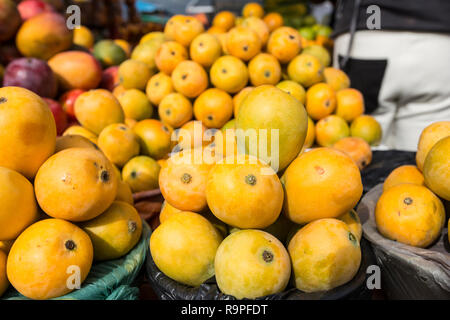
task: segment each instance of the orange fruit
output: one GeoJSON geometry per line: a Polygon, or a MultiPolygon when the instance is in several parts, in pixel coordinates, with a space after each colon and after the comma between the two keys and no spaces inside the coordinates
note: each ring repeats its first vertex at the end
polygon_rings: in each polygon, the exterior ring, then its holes
{"type": "Polygon", "coordinates": [[[141,148],[141,153],[149,156],[157,160],[163,158],[170,152],[171,146],[171,140],[172,128],[155,119],[146,119],[137,123],[133,128],[134,133],[138,136],[141,148]]]}
{"type": "Polygon", "coordinates": [[[313,121],[308,115],[308,124],[307,133],[304,144],[303,145],[303,150],[309,148],[314,144],[315,138],[315,126],[313,121]]]}
{"type": "Polygon", "coordinates": [[[324,70],[324,76],[325,82],[331,86],[336,92],[342,89],[345,89],[350,87],[350,80],[346,74],[341,70],[336,68],[330,67],[326,67],[324,70]]]}
{"type": "Polygon", "coordinates": [[[211,34],[207,33],[202,33],[195,38],[192,42],[190,46],[190,56],[192,60],[198,63],[204,67],[210,67],[222,54],[222,47],[220,42],[217,37],[211,34]]]}
{"type": "Polygon", "coordinates": [[[229,93],[237,93],[247,85],[248,80],[249,76],[247,68],[245,64],[239,59],[233,56],[222,56],[214,62],[210,70],[210,76],[212,84],[216,87],[225,91],[229,93]]]}
{"type": "Polygon", "coordinates": [[[285,214],[291,221],[301,224],[324,218],[333,218],[338,217],[343,214],[352,209],[359,201],[363,191],[360,171],[352,159],[340,151],[330,148],[318,148],[302,154],[293,161],[286,170],[281,180],[284,186],[285,193],[284,210],[285,214]]]}
{"type": "Polygon", "coordinates": [[[360,170],[361,170],[370,164],[372,160],[372,152],[370,146],[364,139],[356,137],[346,137],[341,139],[334,143],[333,148],[337,149],[343,152],[349,156],[357,165],[360,170]]]}
{"type": "Polygon", "coordinates": [[[319,120],[324,118],[330,115],[335,111],[337,102],[336,95],[334,91],[328,84],[324,83],[319,83],[312,86],[307,90],[306,95],[306,109],[310,117],[315,120],[319,120]]]}
{"type": "Polygon", "coordinates": [[[39,168],[54,151],[56,138],[56,127],[54,118],[46,102],[36,94],[26,89],[18,87],[4,87],[0,89],[0,166],[15,170],[30,179],[34,177],[39,168]]]}
{"type": "Polygon", "coordinates": [[[350,130],[347,123],[343,119],[338,116],[334,115],[330,115],[320,120],[316,123],[315,132],[317,144],[324,147],[330,147],[337,142],[342,139],[350,135],[350,130]]]}
{"type": "Polygon", "coordinates": [[[242,16],[245,17],[249,17],[253,16],[255,17],[262,18],[264,15],[264,10],[262,6],[258,3],[254,2],[250,2],[245,5],[242,10],[242,16]]]}
{"type": "Polygon", "coordinates": [[[215,88],[210,88],[205,91],[195,100],[194,105],[194,112],[195,118],[205,124],[206,127],[211,128],[220,128],[232,117],[233,111],[233,101],[231,97],[228,93],[223,90],[215,88]]]}
{"type": "Polygon", "coordinates": [[[38,202],[43,211],[50,216],[55,218],[59,218],[71,221],[85,221],[96,217],[106,210],[112,204],[117,192],[117,177],[112,164],[103,153],[97,150],[86,148],[70,148],[57,153],[51,157],[43,164],[39,170],[34,183],[36,196],[38,202]]]}
{"type": "Polygon", "coordinates": [[[407,183],[419,185],[425,185],[423,176],[416,166],[412,165],[404,165],[398,167],[392,171],[387,177],[384,182],[383,187],[383,192],[391,188],[400,184],[407,183]]]}
{"type": "Polygon", "coordinates": [[[116,197],[113,201],[121,201],[131,204],[129,205],[134,205],[133,193],[128,183],[122,180],[120,171],[117,176],[120,176],[118,183],[118,189],[116,197]]]}
{"type": "Polygon", "coordinates": [[[359,242],[355,235],[351,231],[348,225],[342,221],[335,219],[322,219],[312,222],[297,231],[289,243],[288,248],[289,254],[291,258],[296,288],[304,292],[324,292],[340,286],[348,282],[355,277],[359,269],[361,262],[361,250],[359,242]]]}
{"type": "Polygon", "coordinates": [[[223,54],[226,55],[230,54],[229,53],[227,47],[227,41],[228,33],[224,32],[225,33],[216,33],[215,35],[219,41],[221,45],[223,54]]]}
{"type": "Polygon", "coordinates": [[[279,81],[281,77],[281,67],[277,59],[273,56],[269,54],[265,53],[260,53],[250,60],[248,66],[248,70],[250,78],[251,83],[255,86],[266,84],[276,85],[279,81]]]}
{"type": "Polygon", "coordinates": [[[92,242],[94,250],[94,259],[97,261],[111,260],[119,258],[126,254],[136,245],[140,238],[142,233],[142,221],[136,209],[131,205],[127,203],[119,201],[115,201],[102,215],[94,219],[81,224],[82,229],[88,234],[92,242]]]}
{"type": "Polygon", "coordinates": [[[406,183],[394,186],[383,193],[376,204],[375,215],[375,221],[379,232],[386,238],[412,246],[425,248],[435,241],[440,234],[445,222],[445,213],[443,204],[436,195],[424,186],[406,183]]]}
{"type": "Polygon", "coordinates": [[[74,29],[73,32],[73,43],[76,45],[84,47],[89,49],[93,48],[95,40],[93,35],[89,28],[88,28],[84,26],[78,26],[80,27],[74,29]]]}
{"type": "Polygon", "coordinates": [[[176,66],[181,62],[188,59],[188,53],[185,47],[179,43],[174,41],[167,41],[162,44],[156,53],[155,60],[156,65],[159,70],[167,74],[167,75],[171,75],[176,66]]]}
{"type": "Polygon", "coordinates": [[[8,256],[7,265],[7,272],[8,278],[15,289],[28,298],[39,300],[49,299],[61,296],[71,292],[74,288],[67,284],[76,284],[71,281],[71,275],[76,277],[80,284],[86,279],[91,268],[93,259],[93,247],[90,238],[82,229],[71,223],[60,219],[45,219],[34,224],[25,230],[15,241],[8,256]]]}
{"type": "Polygon", "coordinates": [[[220,27],[216,26],[214,26],[214,25],[210,27],[206,32],[210,34],[216,35],[216,36],[220,34],[224,34],[228,31],[220,27]]]}
{"type": "Polygon", "coordinates": [[[179,212],[159,226],[152,234],[150,240],[150,252],[156,265],[165,275],[178,282],[193,287],[198,287],[207,280],[214,276],[214,261],[217,249],[223,238],[217,228],[207,219],[201,215],[193,212],[179,212]],[[177,238],[179,241],[172,241],[177,238]]]}
{"type": "Polygon", "coordinates": [[[419,170],[423,171],[424,162],[428,153],[435,144],[440,140],[450,135],[450,121],[439,121],[431,124],[426,127],[422,132],[419,139],[417,151],[416,156],[416,163],[419,170]]]}
{"type": "Polygon", "coordinates": [[[193,107],[191,101],[181,94],[179,93],[170,93],[163,98],[158,108],[158,112],[161,120],[169,125],[173,128],[179,128],[192,119],[193,115],[193,107]]]}
{"type": "Polygon", "coordinates": [[[164,32],[157,31],[153,31],[146,34],[139,40],[139,44],[155,39],[159,39],[163,41],[166,40],[165,37],[164,32]]]}
{"type": "Polygon", "coordinates": [[[367,115],[361,115],[352,121],[350,128],[350,135],[356,137],[362,138],[371,145],[378,145],[381,140],[382,134],[382,130],[381,126],[373,116],[367,115]]]}
{"type": "Polygon", "coordinates": [[[359,90],[351,88],[342,89],[336,93],[337,106],[336,107],[336,115],[340,116],[345,120],[349,122],[353,121],[354,119],[363,114],[365,109],[364,104],[364,99],[362,94],[359,90]]]}
{"type": "Polygon", "coordinates": [[[126,182],[134,193],[144,191],[156,189],[158,188],[158,176],[161,168],[159,164],[153,159],[147,156],[138,156],[131,159],[127,162],[123,168],[122,173],[122,178],[124,182],[126,182]]]}
{"type": "Polygon", "coordinates": [[[277,171],[280,171],[287,167],[295,158],[301,150],[306,136],[307,128],[307,114],[303,106],[299,100],[274,86],[267,85],[257,87],[251,91],[241,104],[236,120],[236,133],[239,150],[245,150],[249,154],[257,156],[264,161],[271,164],[272,168],[277,171]]]}
{"type": "Polygon", "coordinates": [[[236,18],[235,14],[229,11],[222,11],[217,13],[214,17],[212,21],[212,27],[220,28],[226,32],[227,31],[233,27],[234,27],[235,23],[235,18],[236,18]]]}
{"type": "Polygon", "coordinates": [[[243,20],[241,26],[249,28],[256,32],[260,39],[263,47],[267,43],[269,36],[270,31],[268,27],[262,19],[253,16],[249,17],[248,17],[243,20]]]}
{"type": "Polygon", "coordinates": [[[150,102],[145,94],[141,91],[137,89],[129,89],[124,92],[118,96],[118,100],[121,105],[124,112],[125,117],[129,119],[133,119],[139,121],[151,117],[153,113],[153,108],[150,102]]]}
{"type": "Polygon", "coordinates": [[[246,87],[241,90],[236,94],[234,95],[233,100],[233,113],[236,118],[237,116],[240,105],[245,98],[254,88],[254,87],[249,86],[251,87],[246,87]]]}
{"type": "Polygon", "coordinates": [[[87,139],[96,145],[98,141],[97,142],[98,138],[97,135],[81,126],[79,126],[75,125],[70,127],[63,133],[63,137],[64,136],[72,135],[81,136],[87,139]]]}
{"type": "Polygon", "coordinates": [[[174,207],[180,210],[197,212],[201,212],[207,207],[206,190],[207,177],[213,164],[206,163],[202,158],[196,159],[195,152],[201,152],[201,148],[197,149],[184,150],[171,156],[167,161],[166,166],[161,169],[159,176],[159,185],[163,196],[166,201],[174,207]]]}
{"type": "Polygon", "coordinates": [[[270,32],[272,32],[276,29],[283,26],[284,24],[284,20],[282,16],[279,13],[275,12],[270,12],[264,16],[263,20],[266,24],[268,27],[270,32]]]}
{"type": "Polygon", "coordinates": [[[152,104],[158,106],[163,98],[170,93],[174,92],[174,90],[171,77],[161,71],[150,78],[147,84],[146,89],[146,93],[148,98],[152,104]]]}
{"type": "Polygon", "coordinates": [[[13,240],[18,237],[21,232],[38,219],[38,209],[34,194],[33,186],[26,178],[17,172],[7,168],[0,167],[0,182],[2,186],[0,190],[0,223],[3,226],[0,231],[0,241],[13,240]]]}
{"type": "Polygon", "coordinates": [[[184,15],[182,15],[178,14],[171,17],[167,22],[164,27],[164,33],[165,39],[170,40],[175,40],[175,34],[176,30],[179,26],[181,22],[184,17],[184,15]]]}
{"type": "Polygon", "coordinates": [[[177,65],[172,74],[172,80],[175,90],[189,98],[194,98],[200,95],[208,86],[208,76],[206,72],[202,66],[196,62],[188,60],[182,62],[177,65]]]}
{"type": "Polygon", "coordinates": [[[227,51],[232,55],[244,61],[248,61],[255,56],[261,51],[262,43],[260,36],[252,29],[247,27],[240,26],[232,28],[227,34],[226,43],[227,51]]]}
{"type": "Polygon", "coordinates": [[[269,233],[261,230],[240,230],[234,232],[223,241],[217,250],[214,263],[214,268],[216,272],[215,277],[221,292],[232,296],[238,299],[253,299],[278,293],[283,292],[288,284],[291,273],[291,267],[289,255],[282,243],[275,237],[269,233]]]}
{"type": "Polygon", "coordinates": [[[312,44],[310,45],[305,47],[302,51],[303,54],[308,54],[316,57],[321,63],[324,68],[328,67],[331,61],[330,53],[329,53],[327,49],[320,45],[316,44],[312,44]]]}
{"type": "Polygon", "coordinates": [[[133,157],[138,155],[140,147],[138,138],[131,129],[124,124],[111,124],[102,130],[98,138],[98,146],[112,163],[120,167],[124,165],[133,157]]]}
{"type": "Polygon", "coordinates": [[[203,25],[197,18],[189,16],[185,16],[177,22],[177,25],[174,31],[174,40],[183,46],[188,47],[191,43],[194,38],[205,31],[203,25]]]}
{"type": "Polygon", "coordinates": [[[118,98],[120,94],[121,94],[127,90],[124,86],[119,84],[120,85],[118,85],[114,88],[112,92],[115,97],[118,98]]]}
{"type": "Polygon", "coordinates": [[[264,228],[274,223],[277,219],[282,209],[283,197],[283,189],[278,177],[271,167],[254,157],[246,155],[238,155],[230,162],[228,158],[218,162],[211,170],[208,177],[206,188],[206,198],[210,209],[215,216],[227,224],[240,228],[264,228]],[[245,202],[240,201],[243,194],[250,195],[245,202]]]}
{"type": "Polygon", "coordinates": [[[424,164],[423,171],[426,186],[436,194],[445,200],[450,201],[450,184],[448,183],[450,178],[450,156],[449,158],[450,150],[450,136],[449,136],[440,140],[432,147],[427,156],[424,164]]]}
{"type": "Polygon", "coordinates": [[[95,89],[82,93],[76,100],[74,109],[76,117],[82,126],[96,134],[98,134],[107,126],[111,124],[124,122],[125,116],[122,108],[119,102],[112,93],[104,89],[95,89]]]}
{"type": "Polygon", "coordinates": [[[229,121],[222,127],[220,131],[215,132],[214,137],[214,142],[208,145],[208,147],[213,149],[214,155],[216,162],[220,160],[229,156],[234,156],[238,154],[236,137],[235,130],[235,119],[229,121]]]}
{"type": "Polygon", "coordinates": [[[323,80],[323,68],[319,60],[315,57],[311,55],[305,54],[300,54],[293,59],[289,64],[287,69],[289,77],[293,80],[299,83],[305,87],[309,87],[323,80]]]}
{"type": "Polygon", "coordinates": [[[73,89],[81,89],[86,90],[98,88],[102,78],[102,69],[100,64],[94,57],[94,56],[88,53],[80,51],[65,51],[51,57],[47,62],[57,77],[60,88],[65,91],[73,89]]]}
{"type": "Polygon", "coordinates": [[[130,59],[120,64],[118,71],[120,85],[121,85],[126,89],[135,89],[144,90],[148,81],[153,74],[153,72],[144,62],[136,60],[130,59]]]}
{"type": "Polygon", "coordinates": [[[88,139],[80,135],[62,135],[64,136],[57,137],[56,142],[55,153],[56,153],[63,150],[71,148],[84,148],[99,149],[97,145],[88,139]]]}
{"type": "Polygon", "coordinates": [[[161,46],[165,39],[160,37],[154,37],[153,39],[143,42],[137,45],[133,50],[131,54],[131,59],[145,63],[148,67],[151,73],[153,74],[157,72],[157,68],[155,60],[156,54],[158,50],[161,46]]]}
{"type": "Polygon", "coordinates": [[[201,121],[193,120],[183,125],[180,129],[176,131],[177,133],[178,149],[183,150],[205,146],[211,142],[211,141],[204,138],[206,134],[207,128],[201,121]]]}
{"type": "Polygon", "coordinates": [[[161,224],[165,222],[168,219],[173,216],[173,215],[183,211],[176,208],[172,206],[166,201],[164,201],[162,205],[161,211],[159,217],[160,222],[161,224]]]}
{"type": "Polygon", "coordinates": [[[298,55],[302,47],[300,34],[293,28],[285,26],[287,27],[280,27],[276,29],[271,33],[267,43],[267,51],[278,59],[282,63],[288,63],[298,55]]]}
{"type": "Polygon", "coordinates": [[[349,228],[351,232],[358,240],[359,241],[361,241],[362,235],[362,227],[360,219],[357,212],[353,209],[338,217],[337,219],[342,221],[346,223],[349,228]]]}
{"type": "MultiPolygon", "coordinates": [[[[18,30],[16,37],[16,44],[17,48],[23,56],[30,57],[34,57],[43,60],[47,60],[58,53],[69,49],[72,45],[73,41],[73,31],[68,29],[65,17],[59,13],[53,12],[44,12],[25,21],[18,30]]],[[[5,37],[2,33],[1,38],[5,37]]]]}
{"type": "Polygon", "coordinates": [[[133,128],[136,125],[138,121],[134,119],[130,118],[125,118],[124,124],[125,123],[129,128],[133,128]]]}
{"type": "Polygon", "coordinates": [[[275,86],[293,96],[302,102],[302,104],[305,104],[306,100],[306,92],[303,86],[296,82],[291,80],[285,80],[280,82],[275,86]]]}

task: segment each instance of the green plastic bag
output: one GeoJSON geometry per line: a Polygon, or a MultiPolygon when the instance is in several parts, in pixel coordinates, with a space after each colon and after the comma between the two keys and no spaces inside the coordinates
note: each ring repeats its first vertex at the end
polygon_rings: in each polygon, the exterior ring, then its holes
{"type": "MultiPolygon", "coordinates": [[[[151,230],[147,223],[143,222],[143,230],[141,238],[137,245],[126,255],[119,259],[96,263],[93,265],[87,278],[83,283],[81,288],[63,296],[51,300],[138,300],[139,296],[139,288],[133,287],[133,283],[137,277],[145,260],[149,245],[151,230]]],[[[3,296],[2,299],[7,300],[29,300],[11,287],[3,296]]]]}

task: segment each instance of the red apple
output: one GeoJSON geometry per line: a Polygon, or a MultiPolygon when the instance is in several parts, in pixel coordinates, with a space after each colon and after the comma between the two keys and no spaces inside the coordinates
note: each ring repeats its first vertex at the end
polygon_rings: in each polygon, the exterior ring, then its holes
{"type": "Polygon", "coordinates": [[[42,98],[46,101],[50,108],[53,114],[56,123],[57,133],[59,135],[60,135],[65,131],[68,126],[68,120],[67,116],[62,107],[57,101],[47,98],[42,98]]]}
{"type": "Polygon", "coordinates": [[[20,59],[15,59],[6,67],[3,85],[6,86],[16,86],[25,88],[30,90],[43,97],[52,98],[56,96],[58,87],[57,86],[57,79],[51,68],[49,66],[46,61],[34,58],[18,58],[20,59]]]}
{"type": "Polygon", "coordinates": [[[63,109],[66,113],[68,115],[69,121],[72,121],[77,122],[77,120],[75,116],[74,107],[75,102],[79,95],[80,95],[85,92],[85,90],[79,89],[73,89],[66,92],[60,97],[59,101],[63,109]]]}
{"type": "Polygon", "coordinates": [[[102,79],[100,85],[100,87],[106,89],[110,91],[113,91],[115,87],[119,84],[119,79],[118,72],[119,66],[113,66],[106,68],[102,73],[102,79]]]}
{"type": "Polygon", "coordinates": [[[22,20],[26,20],[44,12],[54,11],[53,7],[49,4],[41,0],[26,0],[21,2],[20,2],[17,7],[21,16],[22,20]]]}

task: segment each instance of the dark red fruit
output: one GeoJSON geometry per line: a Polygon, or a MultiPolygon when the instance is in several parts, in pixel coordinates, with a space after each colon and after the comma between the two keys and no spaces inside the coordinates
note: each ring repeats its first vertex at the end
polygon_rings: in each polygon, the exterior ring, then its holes
{"type": "Polygon", "coordinates": [[[55,121],[57,130],[57,134],[60,135],[67,129],[68,125],[68,120],[67,116],[62,107],[57,101],[48,98],[44,98],[45,102],[46,101],[50,108],[53,114],[55,121]]]}
{"type": "Polygon", "coordinates": [[[6,86],[16,86],[25,88],[30,90],[43,97],[54,98],[57,93],[57,81],[56,77],[46,61],[34,58],[21,58],[13,60],[6,68],[3,85],[6,86]]]}
{"type": "Polygon", "coordinates": [[[113,91],[115,87],[119,84],[118,67],[119,66],[112,66],[105,69],[102,73],[102,78],[101,82],[100,87],[106,89],[110,91],[113,91]]]}

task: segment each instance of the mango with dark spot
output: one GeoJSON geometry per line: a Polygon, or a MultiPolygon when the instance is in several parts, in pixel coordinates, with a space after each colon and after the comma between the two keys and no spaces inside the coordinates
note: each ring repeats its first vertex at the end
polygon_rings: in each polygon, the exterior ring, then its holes
{"type": "Polygon", "coordinates": [[[43,164],[39,170],[35,180],[35,187],[36,197],[41,208],[50,216],[76,222],[89,220],[94,218],[104,212],[111,204],[116,197],[118,185],[118,178],[111,162],[100,151],[89,148],[71,148],[59,152],[52,156],[43,164]]]}
{"type": "Polygon", "coordinates": [[[286,288],[291,274],[291,266],[288,252],[280,241],[269,233],[259,230],[253,230],[249,229],[234,232],[227,237],[218,248],[215,260],[215,267],[217,284],[222,292],[233,296],[240,300],[246,298],[252,299],[280,292],[286,288]]]}
{"type": "Polygon", "coordinates": [[[361,251],[358,239],[351,231],[348,225],[342,221],[335,219],[319,219],[304,226],[295,234],[289,243],[288,249],[292,262],[296,287],[305,292],[312,292],[327,291],[344,284],[351,280],[356,274],[359,268],[361,261],[361,251]]]}

